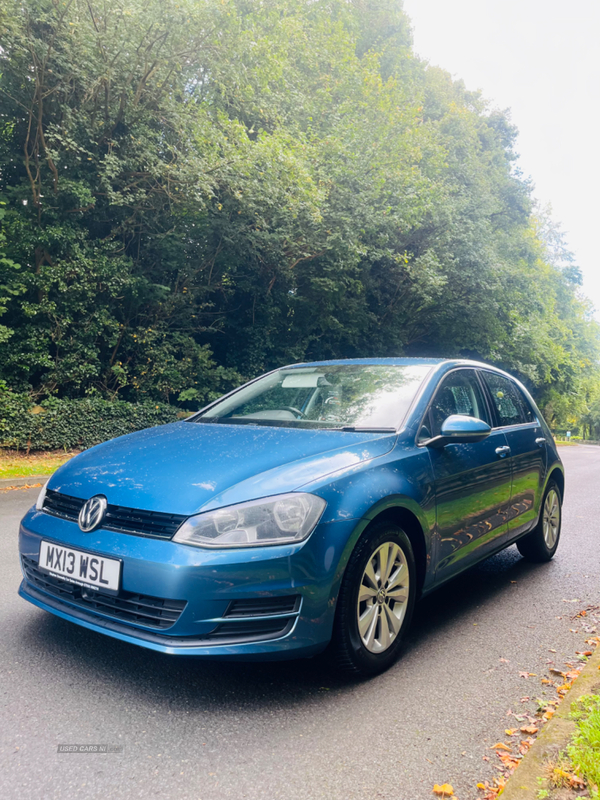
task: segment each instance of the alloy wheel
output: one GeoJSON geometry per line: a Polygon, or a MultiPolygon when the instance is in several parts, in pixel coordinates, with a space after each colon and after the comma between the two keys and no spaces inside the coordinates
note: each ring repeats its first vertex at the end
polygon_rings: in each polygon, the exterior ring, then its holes
{"type": "Polygon", "coordinates": [[[383,542],[370,556],[362,576],[357,602],[358,629],[362,642],[366,649],[373,653],[382,653],[390,647],[400,631],[407,610],[410,576],[407,559],[401,547],[394,542],[383,542]]]}
{"type": "Polygon", "coordinates": [[[554,546],[558,538],[560,522],[560,502],[556,491],[552,488],[548,493],[545,500],[543,512],[543,530],[544,540],[548,549],[551,550],[554,546]]]}

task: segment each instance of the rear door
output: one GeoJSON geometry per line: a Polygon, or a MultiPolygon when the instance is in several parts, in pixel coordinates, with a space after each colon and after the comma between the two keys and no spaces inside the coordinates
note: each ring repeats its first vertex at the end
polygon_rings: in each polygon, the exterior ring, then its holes
{"type": "MultiPolygon", "coordinates": [[[[443,580],[478,560],[499,536],[507,536],[506,522],[511,490],[511,474],[507,440],[503,431],[494,429],[490,436],[479,442],[447,445],[442,448],[428,447],[435,481],[437,526],[437,564],[436,579],[443,580]]],[[[474,369],[457,369],[445,376],[435,394],[421,429],[419,442],[438,435],[445,419],[454,414],[461,414],[482,419],[491,425],[493,421],[483,388],[474,369]]]]}
{"type": "Polygon", "coordinates": [[[508,516],[508,530],[509,538],[513,538],[531,528],[537,521],[545,477],[547,455],[545,434],[536,416],[527,399],[517,384],[508,378],[494,372],[482,371],[481,375],[488,390],[494,409],[496,429],[503,432],[510,448],[510,456],[512,471],[512,483],[511,500],[508,516]]]}

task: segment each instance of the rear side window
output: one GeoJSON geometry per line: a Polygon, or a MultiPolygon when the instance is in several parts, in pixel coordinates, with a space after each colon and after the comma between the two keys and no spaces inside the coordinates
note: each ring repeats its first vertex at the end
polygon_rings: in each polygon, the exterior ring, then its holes
{"type": "Polygon", "coordinates": [[[483,378],[490,392],[497,414],[500,427],[531,422],[535,422],[535,417],[529,405],[519,389],[513,382],[503,376],[488,372],[482,372],[483,378]]]}

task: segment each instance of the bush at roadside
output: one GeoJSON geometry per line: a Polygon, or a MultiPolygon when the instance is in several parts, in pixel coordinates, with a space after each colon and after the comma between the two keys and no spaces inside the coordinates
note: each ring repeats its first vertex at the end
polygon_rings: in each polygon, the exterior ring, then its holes
{"type": "Polygon", "coordinates": [[[51,398],[36,406],[26,394],[17,394],[0,385],[0,446],[28,450],[85,449],[112,438],[149,427],[176,421],[182,410],[165,404],[149,403],[130,403],[118,400],[109,401],[98,398],[89,398],[72,400],[51,398]]]}

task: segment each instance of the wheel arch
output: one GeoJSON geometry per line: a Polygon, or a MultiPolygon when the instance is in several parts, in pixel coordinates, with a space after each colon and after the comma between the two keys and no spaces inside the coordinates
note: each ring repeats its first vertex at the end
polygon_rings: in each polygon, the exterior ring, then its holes
{"type": "Polygon", "coordinates": [[[556,482],[560,492],[561,498],[561,504],[564,500],[565,479],[563,470],[559,467],[556,464],[550,472],[547,480],[545,489],[547,488],[548,484],[552,481],[556,482]]]}
{"type": "Polygon", "coordinates": [[[428,551],[424,531],[418,518],[411,510],[404,506],[392,506],[382,511],[372,519],[363,533],[363,535],[375,524],[386,522],[399,526],[406,534],[412,545],[417,573],[417,596],[421,593],[425,581],[428,559],[428,551]]]}
{"type": "Polygon", "coordinates": [[[425,582],[427,571],[431,558],[431,543],[425,532],[428,528],[424,511],[412,498],[401,496],[387,498],[376,504],[359,521],[345,549],[343,556],[340,560],[341,569],[338,575],[336,583],[338,588],[351,555],[360,540],[367,535],[374,525],[386,521],[399,527],[406,533],[412,545],[417,571],[417,592],[420,594],[425,582]]]}

